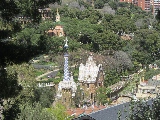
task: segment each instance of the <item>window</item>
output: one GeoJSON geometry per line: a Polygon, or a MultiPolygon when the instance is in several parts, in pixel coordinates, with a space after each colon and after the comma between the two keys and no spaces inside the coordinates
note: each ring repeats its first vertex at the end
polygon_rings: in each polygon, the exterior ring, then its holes
{"type": "Polygon", "coordinates": [[[93,99],[93,93],[91,93],[91,99],[93,99]]]}
{"type": "Polygon", "coordinates": [[[89,84],[87,84],[87,88],[89,88],[89,84]]]}

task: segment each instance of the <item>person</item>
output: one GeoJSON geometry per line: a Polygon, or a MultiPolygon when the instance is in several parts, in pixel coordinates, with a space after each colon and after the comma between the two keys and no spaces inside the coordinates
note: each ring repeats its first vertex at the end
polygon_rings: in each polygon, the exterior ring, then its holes
{"type": "Polygon", "coordinates": [[[92,102],[92,112],[94,109],[94,104],[92,102]]]}

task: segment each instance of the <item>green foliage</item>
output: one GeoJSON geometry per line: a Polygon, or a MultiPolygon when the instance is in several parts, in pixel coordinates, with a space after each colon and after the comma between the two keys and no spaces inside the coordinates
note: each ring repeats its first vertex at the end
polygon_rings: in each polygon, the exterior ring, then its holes
{"type": "Polygon", "coordinates": [[[160,67],[160,60],[156,60],[154,63],[159,67],[160,67]]]}
{"type": "Polygon", "coordinates": [[[99,104],[103,105],[110,102],[108,100],[109,96],[109,95],[111,91],[108,87],[106,90],[106,87],[99,87],[96,91],[96,100],[98,103],[99,104]]]}
{"type": "Polygon", "coordinates": [[[122,15],[128,17],[130,17],[131,13],[131,11],[126,8],[119,8],[116,12],[117,15],[122,15]]]}
{"type": "Polygon", "coordinates": [[[26,47],[29,46],[33,45],[37,45],[37,41],[39,40],[40,35],[36,34],[35,33],[35,29],[33,28],[25,28],[25,29],[21,31],[21,32],[17,34],[16,39],[16,41],[15,41],[17,45],[21,45],[26,47]]]}
{"type": "Polygon", "coordinates": [[[160,74],[160,72],[157,68],[157,70],[153,69],[149,69],[149,70],[145,72],[144,77],[145,80],[151,79],[153,76],[160,74]]]}
{"type": "Polygon", "coordinates": [[[130,114],[129,118],[132,120],[149,120],[149,119],[151,116],[150,117],[151,113],[150,115],[151,110],[150,112],[150,107],[151,106],[147,105],[147,102],[143,102],[143,100],[142,100],[135,102],[131,102],[130,109],[130,114]]]}
{"type": "Polygon", "coordinates": [[[80,6],[82,6],[82,5],[86,8],[92,7],[91,6],[91,5],[85,2],[83,1],[85,0],[78,0],[80,6]]]}
{"type": "Polygon", "coordinates": [[[49,108],[52,104],[54,100],[54,96],[56,93],[54,88],[42,87],[43,88],[38,88],[34,90],[34,96],[33,101],[40,103],[43,108],[49,108]]]}
{"type": "Polygon", "coordinates": [[[39,76],[43,74],[44,72],[45,71],[41,71],[37,70],[39,71],[35,71],[35,76],[39,76]]]}
{"type": "Polygon", "coordinates": [[[136,27],[133,20],[127,17],[122,15],[123,16],[120,15],[116,15],[118,16],[115,16],[113,20],[111,20],[109,25],[110,29],[117,33],[118,32],[120,31],[128,33],[132,32],[136,30],[136,27]]]}
{"type": "Polygon", "coordinates": [[[3,99],[6,99],[17,96],[21,91],[22,90],[22,86],[20,85],[19,84],[17,80],[18,78],[16,71],[12,72],[11,71],[8,75],[8,69],[7,71],[3,68],[1,68],[0,73],[0,86],[1,90],[0,93],[0,101],[3,97],[3,99]]]}
{"type": "Polygon", "coordinates": [[[83,99],[82,90],[79,85],[78,87],[77,85],[77,89],[74,99],[73,99],[76,107],[79,107],[79,104],[82,104],[83,99]]]}
{"type": "Polygon", "coordinates": [[[2,102],[1,100],[2,103],[1,104],[3,107],[3,112],[2,110],[3,114],[2,112],[3,116],[3,119],[1,120],[15,120],[17,117],[18,113],[20,113],[19,102],[19,101],[14,98],[9,97],[11,98],[7,99],[6,99],[2,102]]]}
{"type": "Polygon", "coordinates": [[[57,78],[53,80],[54,84],[58,84],[62,79],[61,78],[57,78]]]}
{"type": "Polygon", "coordinates": [[[153,102],[153,107],[152,108],[153,112],[152,110],[152,115],[151,119],[156,119],[154,120],[159,119],[160,115],[160,97],[158,96],[156,100],[153,102]]]}
{"type": "Polygon", "coordinates": [[[111,22],[109,21],[113,20],[114,16],[111,14],[104,14],[103,22],[111,22]]]}
{"type": "Polygon", "coordinates": [[[156,17],[157,20],[160,24],[160,10],[158,9],[156,17]]]}
{"type": "Polygon", "coordinates": [[[120,74],[114,70],[110,70],[112,71],[106,71],[105,73],[104,86],[107,87],[116,83],[119,81],[120,81],[120,74]]]}
{"type": "Polygon", "coordinates": [[[102,9],[104,6],[104,1],[102,0],[96,0],[94,3],[94,7],[97,9],[102,9]]]}
{"type": "Polygon", "coordinates": [[[112,50],[117,50],[121,48],[122,47],[122,43],[121,42],[123,41],[120,41],[119,36],[115,34],[111,31],[106,31],[102,33],[97,33],[92,36],[93,38],[93,50],[96,51],[112,50]]]}
{"type": "Polygon", "coordinates": [[[157,31],[153,30],[143,29],[138,31],[137,31],[134,39],[134,43],[133,43],[136,47],[136,49],[137,50],[133,51],[133,55],[131,56],[139,62],[143,64],[153,63],[151,62],[154,61],[158,59],[159,59],[159,50],[160,38],[157,31]]]}
{"type": "Polygon", "coordinates": [[[50,37],[52,38],[47,38],[47,40],[46,40],[44,45],[46,52],[53,51],[51,52],[55,54],[62,53],[63,52],[63,48],[64,38],[62,37],[50,37]]]}
{"type": "Polygon", "coordinates": [[[117,4],[119,3],[113,1],[109,1],[109,3],[108,3],[112,9],[117,10],[118,6],[117,4]]]}
{"type": "Polygon", "coordinates": [[[44,119],[51,120],[57,120],[56,117],[54,117],[53,113],[49,112],[40,105],[42,104],[36,103],[31,104],[27,103],[24,103],[26,104],[22,104],[20,107],[21,112],[20,113],[18,116],[19,117],[15,120],[46,120],[44,119]]]}
{"type": "Polygon", "coordinates": [[[75,69],[71,71],[75,71],[73,73],[73,75],[74,80],[77,84],[78,80],[79,70],[75,68],[75,69]]]}
{"type": "MultiPolygon", "coordinates": [[[[84,5],[87,9],[81,10],[70,8],[66,6],[59,9],[62,22],[55,23],[52,21],[41,21],[40,13],[38,11],[39,8],[47,7],[49,3],[55,2],[57,0],[18,0],[0,0],[0,14],[1,18],[0,23],[0,40],[10,40],[7,42],[0,42],[0,53],[1,57],[0,62],[1,69],[0,82],[0,86],[2,89],[0,92],[0,100],[11,98],[16,99],[18,102],[11,101],[15,103],[11,109],[6,110],[5,116],[13,116],[12,120],[15,118],[17,113],[19,112],[19,119],[56,119],[50,116],[59,116],[56,118],[61,120],[66,118],[62,113],[66,110],[59,104],[54,110],[54,114],[49,114],[41,108],[45,107],[49,107],[53,99],[51,99],[52,95],[49,91],[53,90],[39,90],[36,85],[34,69],[27,64],[20,64],[28,61],[39,54],[48,53],[52,56],[52,60],[56,59],[62,69],[63,61],[62,57],[55,57],[55,56],[63,53],[64,37],[48,37],[45,32],[59,24],[63,26],[66,35],[69,39],[69,52],[77,52],[81,48],[82,48],[88,51],[101,52],[105,50],[114,50],[114,52],[118,50],[123,50],[128,53],[129,56],[132,60],[136,69],[138,69],[140,63],[144,66],[157,60],[160,58],[159,51],[160,42],[159,33],[160,28],[159,19],[152,25],[157,31],[153,30],[148,30],[148,24],[149,18],[154,18],[151,14],[143,11],[139,8],[127,3],[120,3],[117,1],[95,0],[95,8],[103,8],[105,1],[116,11],[116,15],[109,15],[107,14],[103,15],[98,11],[91,8],[89,4],[79,0],[80,5],[84,5]],[[132,41],[122,41],[118,32],[124,32],[128,34],[132,32],[136,33],[132,41]],[[31,23],[22,26],[16,18],[19,15],[28,17],[31,19],[31,23]],[[134,23],[134,22],[143,18],[144,24],[138,29],[134,23]],[[35,97],[40,103],[31,104],[35,97]],[[34,95],[36,91],[39,96],[34,95]],[[8,65],[8,62],[14,65],[8,65]],[[15,63],[21,65],[21,66],[13,64],[15,63]],[[19,111],[19,106],[20,106],[21,114],[19,111]]],[[[119,81],[120,76],[117,72],[118,71],[110,71],[106,72],[106,77],[104,83],[106,87],[119,81]]],[[[79,57],[74,63],[78,64],[85,55],[83,57],[84,50],[83,50],[79,57]]],[[[100,95],[100,99],[102,96],[101,102],[106,103],[106,97],[100,95]]],[[[53,17],[56,13],[56,9],[53,9],[53,17]]],[[[58,79],[53,81],[57,83],[61,80],[58,79]]],[[[41,74],[40,72],[35,74],[41,74]]],[[[77,77],[76,73],[74,77],[77,77]]]]}
{"type": "MultiPolygon", "coordinates": [[[[18,65],[10,65],[6,68],[7,72],[7,75],[13,75],[11,74],[16,73],[15,77],[17,77],[16,81],[17,81],[18,84],[22,86],[22,89],[17,96],[13,96],[13,97],[21,102],[23,101],[27,101],[30,102],[32,97],[34,96],[33,91],[37,86],[36,85],[35,77],[34,72],[34,71],[33,67],[28,65],[29,64],[22,63],[24,64],[18,65]]],[[[12,86],[15,86],[16,88],[16,84],[14,82],[15,85],[12,86]]],[[[12,92],[15,92],[15,90],[12,90],[12,92]]],[[[7,86],[10,88],[12,87],[7,86]]],[[[11,85],[13,84],[9,84],[11,85]]],[[[9,92],[9,89],[8,90],[9,92]]]]}
{"type": "Polygon", "coordinates": [[[160,111],[159,107],[160,105],[160,99],[158,96],[157,98],[151,101],[152,102],[152,106],[147,104],[148,103],[144,100],[142,100],[135,102],[132,101],[130,104],[130,113],[128,118],[127,116],[127,119],[134,120],[151,120],[149,119],[153,120],[157,120],[159,119],[160,111]]]}
{"type": "Polygon", "coordinates": [[[66,109],[61,103],[57,103],[55,106],[54,105],[52,109],[49,109],[49,112],[50,110],[57,119],[58,120],[70,120],[70,119],[65,111],[66,111],[66,109]]]}

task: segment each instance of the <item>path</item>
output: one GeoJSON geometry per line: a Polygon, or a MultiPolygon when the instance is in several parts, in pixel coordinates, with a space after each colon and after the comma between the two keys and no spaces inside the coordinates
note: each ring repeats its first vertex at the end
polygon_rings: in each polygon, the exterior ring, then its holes
{"type": "Polygon", "coordinates": [[[47,72],[37,77],[36,76],[36,80],[38,80],[44,76],[49,74],[55,71],[58,71],[60,69],[55,69],[55,70],[47,72]]]}

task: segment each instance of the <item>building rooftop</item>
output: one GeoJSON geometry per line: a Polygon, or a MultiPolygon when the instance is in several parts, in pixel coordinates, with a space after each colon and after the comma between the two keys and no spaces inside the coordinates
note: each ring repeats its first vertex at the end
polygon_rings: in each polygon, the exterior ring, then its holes
{"type": "Polygon", "coordinates": [[[75,115],[77,117],[81,115],[82,114],[87,114],[85,115],[92,113],[92,112],[100,110],[106,108],[106,106],[94,106],[94,108],[91,106],[92,107],[82,108],[69,109],[66,111],[68,115],[75,115]]]}
{"type": "MultiPolygon", "coordinates": [[[[128,115],[129,117],[129,106],[130,102],[126,102],[126,103],[119,104],[114,106],[108,107],[107,108],[96,111],[89,114],[88,115],[97,120],[117,120],[119,117],[119,115],[121,120],[125,120],[128,115]],[[121,111],[121,117],[119,114],[121,111]]],[[[151,99],[147,101],[147,104],[150,105],[153,103],[153,99],[151,99]]]]}

